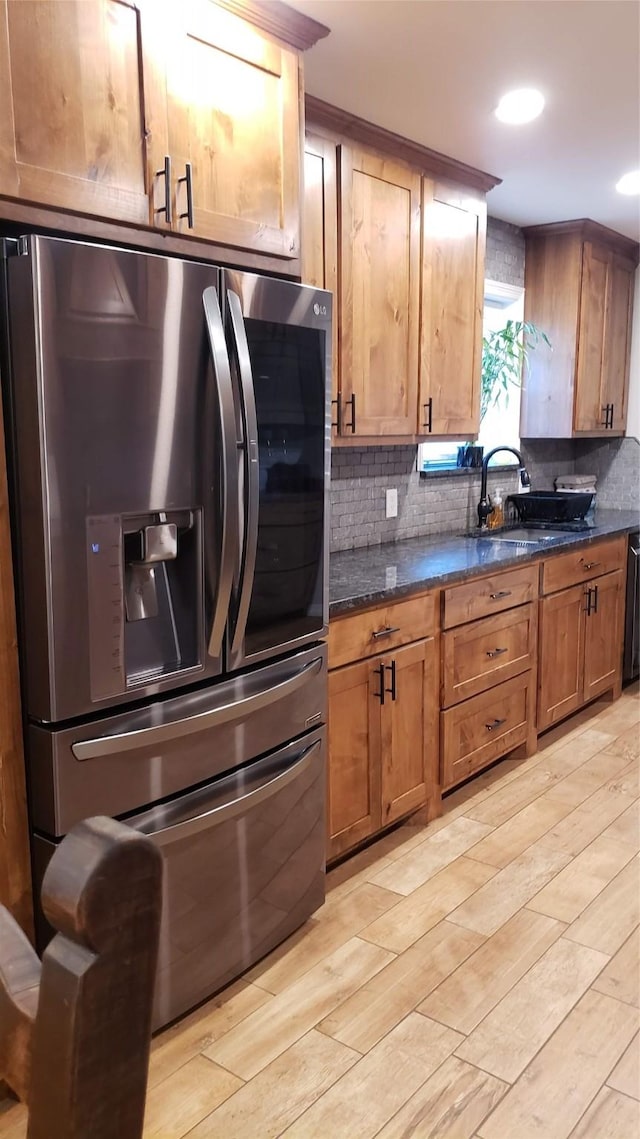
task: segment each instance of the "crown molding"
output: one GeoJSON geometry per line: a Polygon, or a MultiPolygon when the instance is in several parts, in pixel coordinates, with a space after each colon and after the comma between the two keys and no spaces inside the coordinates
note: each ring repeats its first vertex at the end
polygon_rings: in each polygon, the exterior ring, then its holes
{"type": "Polygon", "coordinates": [[[623,256],[633,261],[636,266],[640,258],[640,243],[590,219],[576,219],[547,224],[523,227],[525,239],[566,234],[579,236],[582,240],[596,241],[607,245],[623,256]]]}
{"type": "Polygon", "coordinates": [[[290,7],[279,0],[216,0],[220,5],[236,15],[250,22],[269,34],[303,51],[308,49],[321,39],[330,34],[330,29],[324,25],[290,7]]]}
{"type": "Polygon", "coordinates": [[[500,179],[440,153],[314,97],[306,94],[305,107],[307,126],[311,129],[324,129],[388,154],[422,170],[429,175],[469,186],[485,193],[500,183],[500,179]]]}

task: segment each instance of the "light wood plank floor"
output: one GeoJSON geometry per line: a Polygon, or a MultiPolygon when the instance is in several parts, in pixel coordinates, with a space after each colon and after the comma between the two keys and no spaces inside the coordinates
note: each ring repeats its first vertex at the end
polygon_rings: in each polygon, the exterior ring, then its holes
{"type": "MultiPolygon", "coordinates": [[[[145,1139],[317,1139],[635,1139],[640,1135],[639,938],[640,866],[639,733],[640,693],[636,684],[616,704],[598,703],[545,736],[533,760],[506,760],[446,799],[444,817],[426,827],[408,823],[329,873],[327,905],[297,934],[231,987],[153,1041],[145,1139]]],[[[6,1102],[0,1106],[0,1138],[25,1139],[24,1108],[6,1102]]]]}

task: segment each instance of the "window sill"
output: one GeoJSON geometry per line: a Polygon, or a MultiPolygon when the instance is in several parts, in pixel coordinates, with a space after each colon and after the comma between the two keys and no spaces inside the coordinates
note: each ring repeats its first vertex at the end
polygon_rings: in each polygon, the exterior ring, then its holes
{"type": "MultiPolygon", "coordinates": [[[[432,479],[456,477],[472,477],[481,474],[481,467],[475,467],[461,468],[454,465],[447,467],[432,467],[424,469],[419,472],[420,479],[432,479]]],[[[490,465],[488,469],[489,474],[505,472],[517,472],[519,468],[518,463],[512,464],[490,465]]]]}

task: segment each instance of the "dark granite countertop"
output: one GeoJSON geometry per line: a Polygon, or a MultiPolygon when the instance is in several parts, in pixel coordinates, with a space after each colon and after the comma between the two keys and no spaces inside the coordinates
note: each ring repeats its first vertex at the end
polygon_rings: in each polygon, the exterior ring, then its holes
{"type": "Polygon", "coordinates": [[[594,528],[586,532],[573,533],[530,530],[531,537],[544,534],[545,538],[535,545],[519,546],[514,544],[447,534],[428,536],[333,553],[330,558],[330,617],[346,611],[398,598],[458,580],[523,563],[612,535],[639,529],[640,517],[639,512],[601,509],[596,511],[594,528]]]}

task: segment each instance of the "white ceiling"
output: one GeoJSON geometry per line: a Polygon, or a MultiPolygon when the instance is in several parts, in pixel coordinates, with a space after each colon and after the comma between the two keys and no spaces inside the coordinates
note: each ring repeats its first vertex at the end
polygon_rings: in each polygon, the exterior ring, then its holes
{"type": "Polygon", "coordinates": [[[640,198],[625,198],[614,190],[616,181],[625,172],[640,167],[640,3],[636,0],[287,0],[294,7],[327,25],[332,33],[305,54],[305,83],[307,92],[373,122],[501,178],[504,182],[488,194],[489,213],[520,225],[587,217],[635,238],[640,239],[640,198]],[[548,102],[541,118],[518,127],[499,123],[492,113],[502,92],[519,86],[536,86],[548,102]]]}

